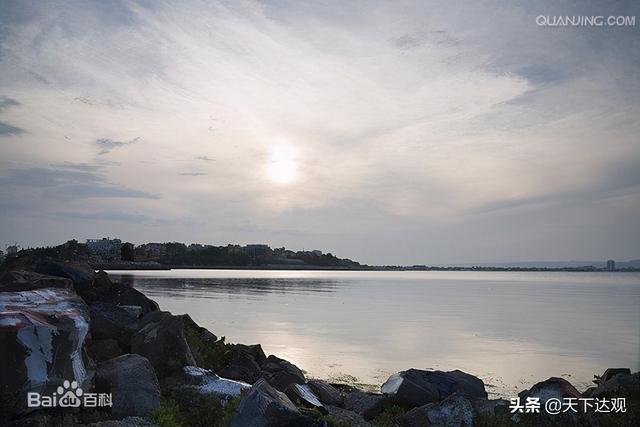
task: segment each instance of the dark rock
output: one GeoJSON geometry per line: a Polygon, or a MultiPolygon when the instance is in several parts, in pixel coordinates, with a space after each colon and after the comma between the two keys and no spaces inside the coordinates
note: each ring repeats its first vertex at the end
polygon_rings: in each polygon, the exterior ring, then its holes
{"type": "Polygon", "coordinates": [[[636,372],[632,374],[628,374],[620,373],[609,377],[609,380],[600,385],[589,393],[588,397],[600,398],[605,397],[637,396],[640,396],[640,372],[636,372]]]}
{"type": "Polygon", "coordinates": [[[292,384],[305,384],[306,381],[303,373],[297,366],[285,360],[272,355],[270,355],[262,365],[261,368],[261,376],[268,381],[270,385],[280,391],[284,391],[292,384]]]}
{"type": "Polygon", "coordinates": [[[107,339],[99,340],[94,339],[90,340],[86,340],[85,346],[88,354],[95,362],[102,362],[124,354],[124,352],[115,339],[107,339]]]}
{"type": "Polygon", "coordinates": [[[128,417],[118,420],[110,420],[87,424],[86,427],[157,427],[155,424],[148,420],[140,417],[128,417]]]}
{"type": "Polygon", "coordinates": [[[349,410],[336,406],[328,405],[327,408],[330,418],[336,422],[353,427],[367,427],[371,426],[361,415],[353,411],[349,410]]]}
{"type": "Polygon", "coordinates": [[[196,365],[195,361],[185,338],[183,319],[179,316],[174,316],[167,312],[157,311],[146,314],[140,321],[140,328],[131,338],[131,351],[147,358],[160,378],[182,370],[184,366],[192,366],[196,365]]]}
{"type": "Polygon", "coordinates": [[[290,401],[288,397],[271,386],[263,379],[259,379],[252,387],[248,394],[242,400],[237,408],[231,424],[232,427],[265,427],[288,426],[292,427],[297,426],[303,427],[317,425],[317,421],[312,417],[302,414],[294,404],[290,401]]]}
{"type": "Polygon", "coordinates": [[[206,395],[217,395],[221,401],[227,401],[232,398],[239,396],[242,392],[251,388],[250,384],[225,378],[222,378],[211,371],[193,366],[187,366],[183,369],[185,378],[181,383],[191,386],[195,386],[199,393],[206,395]]]}
{"type": "Polygon", "coordinates": [[[27,411],[25,397],[28,392],[51,393],[66,380],[75,381],[83,388],[87,388],[92,372],[90,361],[83,351],[83,345],[89,329],[89,318],[87,306],[78,296],[69,290],[57,288],[47,288],[31,291],[0,293],[0,349],[0,419],[6,419],[27,411]]]}
{"type": "Polygon", "coordinates": [[[401,426],[406,427],[450,426],[460,426],[469,427],[473,426],[473,420],[475,415],[472,403],[465,397],[457,394],[453,394],[440,402],[436,402],[417,407],[400,416],[399,421],[401,426]]]}
{"type": "Polygon", "coordinates": [[[325,381],[321,380],[313,379],[307,383],[311,389],[323,404],[328,405],[338,405],[338,406],[342,404],[342,397],[340,392],[334,387],[325,381]]]}
{"type": "Polygon", "coordinates": [[[106,302],[122,306],[139,306],[143,315],[159,310],[158,304],[154,301],[146,297],[146,296],[129,285],[120,283],[113,283],[111,287],[105,292],[100,295],[100,301],[106,302]]]}
{"type": "Polygon", "coordinates": [[[0,276],[0,291],[5,292],[11,292],[40,289],[45,288],[60,288],[69,290],[73,290],[73,284],[71,280],[64,278],[44,275],[30,271],[20,270],[6,270],[0,276]]]}
{"type": "Polygon", "coordinates": [[[95,270],[86,263],[82,262],[76,262],[57,260],[49,258],[34,258],[31,264],[30,269],[35,272],[46,275],[66,278],[72,281],[75,292],[86,302],[89,304],[97,300],[98,294],[94,286],[95,270]]]}
{"type": "Polygon", "coordinates": [[[566,380],[562,378],[552,377],[544,381],[535,384],[531,389],[523,391],[518,395],[522,401],[525,401],[527,397],[535,397],[539,398],[542,404],[551,398],[563,399],[566,398],[573,398],[578,399],[582,397],[581,393],[566,380]]]}
{"type": "Polygon", "coordinates": [[[101,392],[112,392],[112,413],[115,417],[138,416],[147,417],[160,406],[160,389],[157,377],[151,365],[147,359],[137,354],[127,354],[106,361],[98,365],[95,380],[95,389],[101,392]]]}
{"type": "Polygon", "coordinates": [[[631,374],[631,370],[628,368],[609,368],[605,370],[602,376],[594,375],[595,379],[593,382],[599,385],[604,383],[611,379],[616,375],[621,374],[631,374]]]}
{"type": "Polygon", "coordinates": [[[366,420],[370,420],[376,417],[383,409],[385,402],[385,397],[379,394],[368,393],[358,390],[353,390],[346,393],[344,397],[344,405],[345,409],[356,412],[366,420]]]}
{"type": "Polygon", "coordinates": [[[251,383],[255,383],[260,377],[260,366],[265,363],[267,359],[260,345],[250,345],[235,344],[228,345],[231,359],[228,365],[219,370],[218,373],[223,377],[251,383]]]}
{"type": "Polygon", "coordinates": [[[102,295],[109,291],[113,285],[108,275],[105,271],[101,270],[95,273],[93,280],[93,287],[98,295],[102,295]]]}
{"type": "Polygon", "coordinates": [[[90,327],[92,338],[101,340],[108,339],[115,339],[118,343],[121,349],[127,352],[129,351],[131,336],[136,332],[137,328],[138,319],[128,311],[114,304],[102,302],[97,302],[89,306],[91,321],[90,327]]]}
{"type": "Polygon", "coordinates": [[[430,371],[414,369],[410,369],[393,375],[382,385],[382,393],[392,402],[404,408],[409,409],[429,403],[442,400],[455,393],[472,398],[486,398],[487,394],[482,380],[472,375],[456,370],[447,372],[439,371],[430,371]]]}
{"type": "Polygon", "coordinates": [[[324,415],[328,415],[328,410],[324,406],[308,385],[304,384],[296,384],[292,384],[286,389],[285,394],[295,403],[300,406],[303,406],[309,408],[316,409],[324,415]]]}
{"type": "Polygon", "coordinates": [[[477,415],[494,416],[508,415],[510,412],[509,408],[510,402],[504,399],[476,399],[471,401],[471,402],[477,415]]]}
{"type": "Polygon", "coordinates": [[[211,343],[216,342],[218,338],[215,335],[205,328],[199,325],[187,314],[178,315],[183,321],[183,323],[186,329],[193,332],[203,341],[207,343],[211,343]]]}

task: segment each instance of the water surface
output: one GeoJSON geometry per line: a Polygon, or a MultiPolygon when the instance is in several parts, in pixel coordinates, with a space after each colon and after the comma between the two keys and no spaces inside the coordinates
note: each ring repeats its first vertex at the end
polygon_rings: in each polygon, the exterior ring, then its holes
{"type": "Polygon", "coordinates": [[[130,283],[160,304],[161,308],[177,314],[188,313],[198,322],[229,342],[260,343],[267,354],[274,354],[291,361],[315,377],[380,385],[391,373],[408,368],[460,369],[478,376],[491,386],[490,393],[508,397],[538,381],[554,376],[564,376],[580,389],[588,387],[593,376],[608,367],[640,368],[640,273],[491,272],[394,272],[231,270],[172,270],[168,271],[111,271],[113,278],[130,283]]]}

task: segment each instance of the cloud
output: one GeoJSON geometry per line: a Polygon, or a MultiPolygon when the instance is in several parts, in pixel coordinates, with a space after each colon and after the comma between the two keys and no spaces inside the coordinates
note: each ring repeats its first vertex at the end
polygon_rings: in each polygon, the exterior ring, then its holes
{"type": "Polygon", "coordinates": [[[180,172],[182,173],[178,173],[178,175],[187,176],[203,176],[208,175],[208,173],[200,172],[180,172]]]}
{"type": "Polygon", "coordinates": [[[119,141],[107,138],[101,138],[96,140],[95,142],[102,150],[97,154],[102,155],[109,153],[114,149],[118,148],[136,143],[141,138],[137,137],[127,141],[119,141]]]}
{"type": "Polygon", "coordinates": [[[107,198],[127,198],[158,199],[160,196],[122,186],[109,183],[104,176],[96,172],[96,168],[82,164],[78,165],[70,164],[62,167],[10,169],[7,173],[0,175],[0,185],[7,187],[15,187],[20,188],[24,191],[44,191],[62,199],[107,198]]]}
{"type": "Polygon", "coordinates": [[[7,97],[0,97],[0,112],[1,112],[6,109],[13,107],[19,106],[22,104],[14,99],[7,97]]]}
{"type": "Polygon", "coordinates": [[[13,126],[6,123],[0,122],[0,137],[5,136],[18,136],[26,132],[25,131],[25,130],[18,127],[13,126]]]}

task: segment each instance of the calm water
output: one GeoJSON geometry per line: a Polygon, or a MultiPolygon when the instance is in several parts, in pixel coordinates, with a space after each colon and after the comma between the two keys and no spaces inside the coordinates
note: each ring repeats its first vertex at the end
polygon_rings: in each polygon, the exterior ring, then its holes
{"type": "Polygon", "coordinates": [[[173,270],[169,271],[112,271],[114,278],[130,283],[173,313],[186,313],[219,336],[226,336],[228,342],[260,343],[267,354],[275,354],[293,362],[313,376],[341,381],[380,385],[391,373],[408,368],[460,369],[479,376],[492,386],[489,391],[506,397],[550,376],[564,376],[580,389],[588,387],[593,376],[608,367],[640,368],[640,273],[442,272],[362,272],[219,270],[173,270]]]}

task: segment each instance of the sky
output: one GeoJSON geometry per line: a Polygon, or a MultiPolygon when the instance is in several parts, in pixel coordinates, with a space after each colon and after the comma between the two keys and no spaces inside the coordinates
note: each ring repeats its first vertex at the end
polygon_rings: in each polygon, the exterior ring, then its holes
{"type": "Polygon", "coordinates": [[[640,6],[637,2],[543,1],[222,1],[56,1],[46,2],[1,0],[0,5],[0,246],[16,242],[25,247],[110,236],[133,242],[263,243],[295,249],[317,249],[370,264],[430,264],[498,261],[640,259],[640,6]],[[636,16],[635,27],[547,27],[535,24],[538,16],[636,16]]]}

